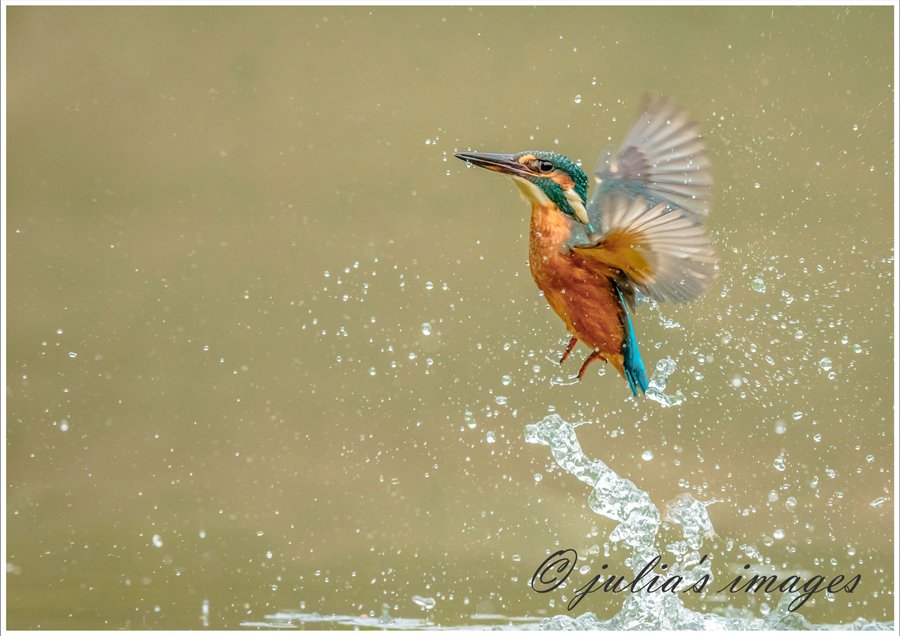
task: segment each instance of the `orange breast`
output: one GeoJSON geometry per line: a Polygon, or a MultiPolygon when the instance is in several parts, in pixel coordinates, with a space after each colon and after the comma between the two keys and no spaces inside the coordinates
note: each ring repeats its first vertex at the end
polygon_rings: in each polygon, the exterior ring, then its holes
{"type": "Polygon", "coordinates": [[[564,321],[569,332],[594,349],[599,351],[621,371],[621,355],[624,336],[622,307],[612,285],[612,271],[605,272],[593,262],[588,262],[564,247],[571,233],[569,222],[558,209],[534,204],[532,211],[529,260],[532,276],[556,314],[564,321]]]}

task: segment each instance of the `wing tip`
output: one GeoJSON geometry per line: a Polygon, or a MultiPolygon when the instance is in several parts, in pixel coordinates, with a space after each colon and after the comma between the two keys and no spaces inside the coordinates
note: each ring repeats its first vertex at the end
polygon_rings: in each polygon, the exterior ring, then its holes
{"type": "Polygon", "coordinates": [[[671,97],[661,92],[653,90],[647,90],[642,96],[638,107],[639,116],[648,115],[654,116],[666,113],[670,119],[681,115],[685,116],[686,120],[682,127],[694,126],[699,128],[699,123],[691,116],[686,108],[682,106],[671,97]]]}
{"type": "Polygon", "coordinates": [[[642,95],[637,116],[617,152],[603,152],[595,165],[594,178],[599,192],[628,191],[632,196],[643,193],[649,198],[668,201],[690,212],[703,216],[709,215],[714,181],[704,137],[700,133],[700,124],[688,114],[687,110],[670,97],[656,91],[647,91],[642,95]]]}

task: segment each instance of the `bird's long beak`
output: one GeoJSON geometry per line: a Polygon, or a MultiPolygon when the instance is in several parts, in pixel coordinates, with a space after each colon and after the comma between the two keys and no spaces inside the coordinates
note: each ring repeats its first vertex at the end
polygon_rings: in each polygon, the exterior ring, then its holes
{"type": "Polygon", "coordinates": [[[493,171],[516,176],[525,176],[531,174],[526,167],[515,160],[513,154],[481,153],[468,153],[458,152],[453,155],[471,164],[480,167],[488,169],[493,171]]]}

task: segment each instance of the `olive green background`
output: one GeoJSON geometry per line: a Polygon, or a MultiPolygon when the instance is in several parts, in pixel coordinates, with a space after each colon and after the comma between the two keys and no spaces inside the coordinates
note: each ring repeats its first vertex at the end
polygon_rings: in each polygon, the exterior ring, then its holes
{"type": "MultiPolygon", "coordinates": [[[[745,563],[782,573],[862,574],[858,591],[803,608],[814,623],[892,618],[892,232],[892,8],[365,8],[10,8],[8,14],[8,148],[7,625],[14,628],[200,628],[201,603],[209,600],[211,627],[230,628],[282,608],[350,614],[424,615],[411,596],[435,597],[434,621],[464,624],[474,612],[537,615],[560,612],[561,595],[536,595],[526,585],[537,564],[557,546],[600,550],[588,563],[624,571],[623,555],[606,539],[614,524],[589,512],[585,485],[554,468],[546,448],[524,445],[523,427],[551,412],[589,422],[578,431],[586,451],[648,491],[659,505],[682,492],[719,501],[708,508],[720,538],[708,546],[720,586],[745,563]],[[678,363],[666,390],[686,397],[676,408],[630,398],[624,381],[596,367],[580,385],[569,383],[586,351],[558,368],[565,330],[539,296],[527,270],[527,208],[507,181],[452,159],[453,150],[556,149],[591,166],[601,150],[623,139],[642,94],[650,88],[670,95],[690,110],[707,136],[717,184],[709,228],[722,262],[714,291],[692,304],[661,309],[641,308],[634,319],[648,366],[669,355],[678,363]]],[[[762,612],[765,598],[685,598],[696,609],[762,612]]],[[[578,609],[614,614],[622,599],[594,595],[578,609]]]]}

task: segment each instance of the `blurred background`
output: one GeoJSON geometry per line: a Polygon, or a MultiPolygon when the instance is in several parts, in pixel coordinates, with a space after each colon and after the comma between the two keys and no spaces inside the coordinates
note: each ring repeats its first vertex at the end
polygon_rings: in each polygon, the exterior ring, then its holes
{"type": "MultiPolygon", "coordinates": [[[[686,491],[706,501],[719,538],[709,546],[720,586],[747,564],[785,574],[862,574],[856,593],[817,598],[801,612],[814,623],[892,618],[892,380],[893,158],[892,8],[447,8],[121,8],[8,8],[8,150],[7,623],[10,628],[232,628],[280,609],[376,615],[425,616],[414,595],[435,599],[429,618],[444,625],[466,624],[474,613],[540,616],[562,611],[561,596],[532,593],[527,582],[547,553],[566,546],[622,572],[624,555],[607,537],[615,524],[590,512],[585,485],[555,468],[546,448],[524,444],[523,427],[551,413],[587,423],[577,430],[585,450],[646,490],[659,505],[686,491]],[[625,382],[597,365],[580,385],[570,381],[586,351],[559,367],[565,329],[540,297],[527,270],[528,209],[510,183],[453,159],[453,150],[558,150],[591,166],[602,149],[619,144],[645,90],[669,94],[697,118],[708,140],[717,185],[709,229],[722,263],[714,291],[688,306],[643,306],[634,318],[648,367],[668,356],[677,364],[666,391],[684,397],[676,407],[630,398],[625,382]]],[[[765,613],[777,598],[684,598],[695,609],[765,613]]],[[[606,617],[618,611],[622,598],[594,595],[577,608],[606,617]]]]}

